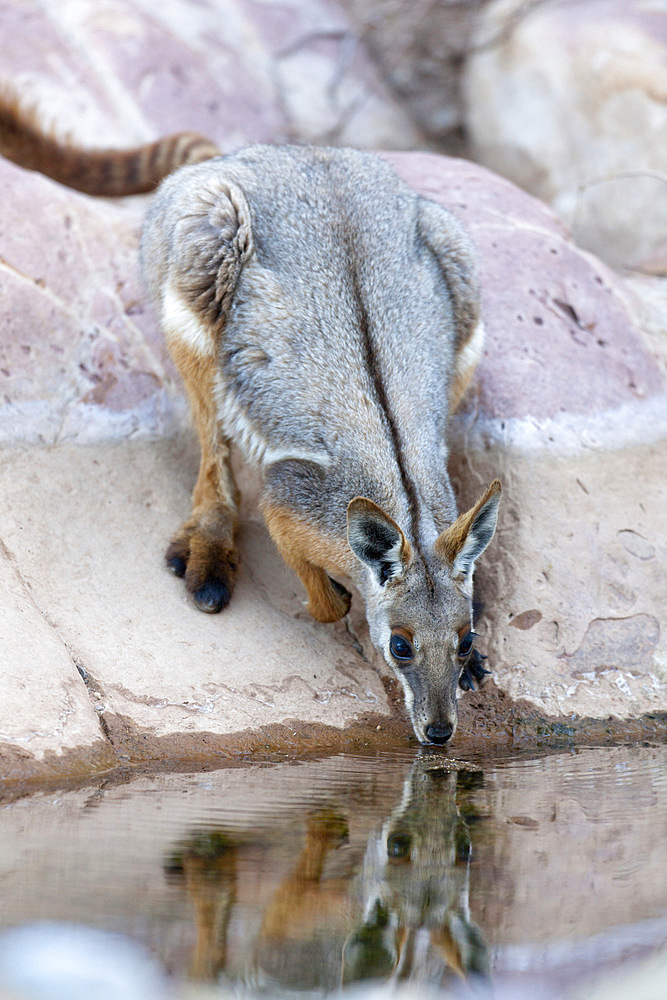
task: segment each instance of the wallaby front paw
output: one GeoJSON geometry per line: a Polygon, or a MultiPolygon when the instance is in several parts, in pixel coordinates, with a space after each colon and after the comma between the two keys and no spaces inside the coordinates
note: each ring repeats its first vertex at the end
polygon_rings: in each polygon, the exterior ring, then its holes
{"type": "Polygon", "coordinates": [[[165,558],[167,567],[177,576],[185,579],[186,588],[199,610],[208,613],[218,613],[229,604],[237,572],[238,560],[236,549],[227,542],[199,530],[182,531],[174,538],[167,550],[165,558]]]}
{"type": "Polygon", "coordinates": [[[345,587],[330,577],[322,570],[317,568],[309,576],[309,593],[308,610],[314,619],[323,623],[334,623],[343,618],[349,610],[351,602],[351,596],[345,587]]]}
{"type": "Polygon", "coordinates": [[[482,655],[478,650],[474,648],[461,674],[459,681],[459,686],[464,690],[474,690],[481,685],[485,676],[490,674],[491,672],[485,668],[483,664],[487,657],[482,655]]]}

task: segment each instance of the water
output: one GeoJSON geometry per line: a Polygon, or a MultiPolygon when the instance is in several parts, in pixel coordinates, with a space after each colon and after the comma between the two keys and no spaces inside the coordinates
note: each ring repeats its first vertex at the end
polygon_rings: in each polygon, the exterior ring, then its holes
{"type": "MultiPolygon", "coordinates": [[[[14,986],[13,996],[77,997],[76,991],[29,993],[26,976],[41,973],[49,982],[73,972],[48,966],[47,944],[62,966],[70,950],[79,971],[91,963],[100,979],[106,962],[117,971],[127,966],[128,983],[142,979],[124,947],[157,978],[154,994],[146,979],[136,996],[180,995],[186,981],[218,985],[211,995],[317,997],[370,978],[412,984],[420,997],[426,988],[491,981],[499,996],[561,997],[590,977],[652,954],[667,941],[667,747],[637,747],[577,751],[547,757],[462,762],[438,753],[406,751],[269,764],[101,781],[96,786],[27,797],[0,805],[0,989],[14,986]]],[[[98,983],[94,998],[131,996],[130,987],[106,994],[98,983]]]]}

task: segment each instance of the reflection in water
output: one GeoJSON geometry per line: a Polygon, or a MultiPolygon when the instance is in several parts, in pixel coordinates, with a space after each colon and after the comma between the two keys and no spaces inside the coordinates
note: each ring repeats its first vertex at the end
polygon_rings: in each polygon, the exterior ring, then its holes
{"type": "MultiPolygon", "coordinates": [[[[457,996],[482,982],[489,964],[496,997],[563,997],[596,973],[615,975],[620,965],[655,953],[667,940],[667,746],[635,746],[468,763],[400,747],[365,754],[263,764],[248,762],[216,770],[132,775],[127,781],[105,778],[96,785],[0,799],[0,946],[15,929],[32,927],[32,950],[22,964],[30,976],[54,939],[44,924],[102,930],[111,944],[121,936],[152,957],[179,997],[186,973],[205,982],[186,985],[187,992],[224,996],[320,996],[350,982],[355,993],[366,976],[407,983],[412,995],[427,996],[427,985],[454,984],[457,996]]],[[[74,946],[69,954],[81,953],[81,972],[90,968],[91,948],[74,946]]],[[[0,960],[0,995],[5,984],[0,960]]]]}
{"type": "Polygon", "coordinates": [[[360,879],[364,909],[364,924],[345,944],[343,973],[346,981],[373,975],[396,975],[410,980],[415,974],[417,959],[420,968],[428,962],[428,952],[432,949],[443,961],[446,968],[461,976],[469,974],[488,975],[488,956],[482,935],[470,919],[468,901],[471,842],[468,826],[461,816],[456,803],[457,783],[467,772],[454,772],[429,764],[429,759],[422,757],[416,760],[405,782],[402,801],[385,821],[380,831],[369,838],[360,879]],[[378,947],[375,955],[371,941],[378,947]]]}
{"type": "Polygon", "coordinates": [[[199,980],[214,980],[226,964],[227,930],[232,907],[236,897],[236,875],[239,844],[234,838],[220,830],[196,835],[165,865],[165,874],[175,881],[181,881],[194,906],[196,918],[196,945],[191,968],[192,977],[199,980]]]}
{"type": "MultiPolygon", "coordinates": [[[[470,918],[468,901],[471,848],[470,830],[457,805],[457,791],[482,777],[461,771],[426,754],[417,757],[405,779],[401,798],[383,822],[369,833],[366,844],[348,852],[343,866],[332,864],[340,848],[347,847],[350,817],[344,808],[332,804],[307,813],[301,847],[287,873],[263,902],[258,928],[244,927],[245,978],[254,985],[272,983],[294,989],[327,989],[369,978],[442,983],[451,977],[487,977],[490,966],[483,935],[470,918]]],[[[236,907],[243,913],[247,889],[266,838],[250,831],[210,828],[181,841],[164,864],[167,877],[183,887],[195,911],[196,939],[190,971],[194,979],[215,980],[230,969],[229,929],[236,907]]]]}

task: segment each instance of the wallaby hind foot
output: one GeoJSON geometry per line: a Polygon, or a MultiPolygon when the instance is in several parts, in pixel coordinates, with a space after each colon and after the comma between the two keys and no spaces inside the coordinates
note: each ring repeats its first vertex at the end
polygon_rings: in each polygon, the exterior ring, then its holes
{"type": "Polygon", "coordinates": [[[313,618],[322,623],[333,623],[340,620],[348,613],[351,603],[351,595],[347,589],[327,574],[324,569],[305,559],[299,558],[292,553],[287,552],[278,544],[279,550],[285,560],[299,575],[308,593],[307,609],[313,618]]]}
{"type": "MultiPolygon", "coordinates": [[[[299,576],[308,594],[307,609],[314,619],[323,623],[332,623],[340,620],[348,613],[351,603],[351,593],[328,573],[323,566],[332,567],[338,565],[347,568],[336,551],[336,542],[279,505],[270,503],[271,478],[269,476],[261,505],[264,516],[272,538],[284,560],[299,576]]],[[[274,469],[273,478],[277,475],[274,469]]]]}
{"type": "Polygon", "coordinates": [[[230,602],[238,566],[238,553],[235,545],[225,537],[226,533],[213,525],[207,528],[190,521],[185,524],[172,540],[166,551],[165,558],[167,566],[177,577],[185,578],[186,587],[198,608],[203,612],[216,613],[224,609],[230,602]]]}
{"type": "Polygon", "coordinates": [[[177,576],[185,579],[186,588],[199,610],[210,613],[218,613],[229,604],[237,574],[239,556],[235,540],[239,522],[238,511],[240,496],[231,467],[229,442],[214,430],[210,407],[206,408],[197,399],[195,394],[191,393],[193,408],[201,423],[210,432],[202,435],[202,452],[199,474],[193,493],[192,515],[172,538],[165,555],[166,565],[177,576]]]}

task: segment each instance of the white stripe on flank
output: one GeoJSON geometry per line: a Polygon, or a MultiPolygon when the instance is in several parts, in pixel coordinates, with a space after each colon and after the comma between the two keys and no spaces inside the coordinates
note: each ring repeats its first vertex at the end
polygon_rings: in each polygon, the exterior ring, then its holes
{"type": "Polygon", "coordinates": [[[455,379],[464,378],[476,367],[481,357],[485,340],[485,328],[482,320],[479,320],[470,338],[460,350],[457,354],[456,360],[455,379]]]}
{"type": "Polygon", "coordinates": [[[289,442],[278,441],[272,445],[248,417],[234,396],[229,390],[221,374],[215,374],[213,388],[219,424],[223,434],[237,445],[248,462],[263,467],[287,460],[307,461],[327,469],[331,464],[331,457],[325,452],[319,452],[292,446],[289,442]]]}
{"type": "Polygon", "coordinates": [[[215,340],[207,327],[171,285],[167,285],[163,301],[162,314],[162,326],[168,343],[178,342],[201,357],[208,357],[213,358],[215,354],[215,340]]]}

